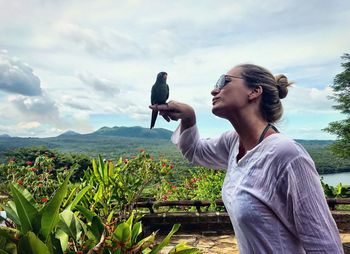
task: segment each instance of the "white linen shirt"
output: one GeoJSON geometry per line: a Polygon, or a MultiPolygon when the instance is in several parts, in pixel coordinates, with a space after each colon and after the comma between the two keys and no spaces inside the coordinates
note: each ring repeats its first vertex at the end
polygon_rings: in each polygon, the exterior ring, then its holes
{"type": "Polygon", "coordinates": [[[218,138],[208,139],[200,139],[196,125],[185,130],[180,135],[180,127],[173,133],[172,140],[191,163],[207,167],[227,170],[222,189],[222,198],[232,223],[239,248],[241,254],[266,253],[290,254],[309,253],[329,253],[333,254],[344,253],[338,230],[327,204],[313,160],[301,145],[284,135],[279,133],[268,136],[259,144],[247,153],[237,162],[236,158],[239,150],[239,137],[235,131],[227,131],[218,138]]]}

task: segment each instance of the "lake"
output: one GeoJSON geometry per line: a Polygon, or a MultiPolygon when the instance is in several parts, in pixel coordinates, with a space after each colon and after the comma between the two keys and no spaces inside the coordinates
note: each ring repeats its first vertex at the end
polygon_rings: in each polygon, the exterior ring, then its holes
{"type": "Polygon", "coordinates": [[[339,184],[341,181],[342,185],[350,185],[350,172],[345,172],[343,173],[328,174],[320,175],[324,178],[324,182],[328,184],[328,185],[335,186],[339,184]]]}

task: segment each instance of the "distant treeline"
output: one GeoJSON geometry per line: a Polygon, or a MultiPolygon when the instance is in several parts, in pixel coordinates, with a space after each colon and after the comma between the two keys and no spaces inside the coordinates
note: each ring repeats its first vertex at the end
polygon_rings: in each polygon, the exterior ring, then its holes
{"type": "MultiPolygon", "coordinates": [[[[7,155],[12,153],[15,150],[22,147],[37,147],[39,146],[65,153],[82,154],[91,157],[96,157],[100,154],[105,158],[114,160],[121,156],[127,158],[135,155],[141,150],[145,150],[150,154],[156,158],[164,158],[175,165],[179,172],[187,171],[191,166],[183,157],[173,144],[168,139],[161,139],[139,138],[114,136],[80,135],[74,136],[47,138],[0,138],[0,163],[5,163],[7,155]]],[[[332,154],[327,147],[333,141],[315,140],[296,140],[304,146],[314,160],[319,174],[325,174],[343,172],[350,172],[350,159],[341,159],[332,154]]]]}

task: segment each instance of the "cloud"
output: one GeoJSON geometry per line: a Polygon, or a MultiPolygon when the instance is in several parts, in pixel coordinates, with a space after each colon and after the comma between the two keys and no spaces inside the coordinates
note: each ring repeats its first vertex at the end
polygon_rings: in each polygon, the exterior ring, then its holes
{"type": "Polygon", "coordinates": [[[37,76],[33,74],[33,70],[27,65],[18,60],[19,59],[9,57],[6,51],[0,51],[0,90],[10,93],[25,95],[30,96],[36,96],[41,94],[42,90],[40,86],[40,80],[37,76]]]}
{"type": "Polygon", "coordinates": [[[114,82],[111,81],[106,79],[100,79],[89,73],[80,73],[78,76],[81,81],[86,84],[93,88],[95,91],[103,94],[107,96],[112,97],[119,93],[120,91],[119,89],[114,82]]]}
{"type": "Polygon", "coordinates": [[[96,56],[109,58],[116,57],[122,58],[142,56],[143,50],[141,46],[136,42],[128,36],[119,32],[114,29],[106,28],[98,29],[92,29],[88,27],[83,27],[75,24],[67,23],[60,23],[56,25],[56,29],[58,30],[61,35],[63,40],[68,40],[76,45],[81,47],[88,53],[96,56]]]}
{"type": "Polygon", "coordinates": [[[335,112],[331,105],[334,105],[334,102],[328,98],[332,95],[332,90],[329,86],[322,89],[314,88],[310,88],[293,85],[289,90],[288,94],[286,98],[282,100],[282,104],[283,104],[286,112],[298,112],[302,113],[302,112],[306,113],[307,112],[330,113],[335,112]]]}
{"type": "Polygon", "coordinates": [[[41,125],[40,123],[36,121],[31,121],[33,122],[21,122],[17,124],[17,127],[20,129],[32,129],[40,127],[41,125]]]}
{"type": "Polygon", "coordinates": [[[37,121],[41,123],[47,123],[57,125],[63,127],[67,125],[61,119],[58,108],[53,100],[48,97],[42,96],[37,96],[29,97],[16,95],[18,96],[13,96],[9,97],[10,109],[13,113],[13,114],[17,115],[18,119],[21,119],[29,121],[37,121]]]}

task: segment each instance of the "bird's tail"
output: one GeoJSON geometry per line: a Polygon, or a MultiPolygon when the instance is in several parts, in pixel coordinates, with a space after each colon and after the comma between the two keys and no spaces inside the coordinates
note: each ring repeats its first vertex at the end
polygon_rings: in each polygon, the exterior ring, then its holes
{"type": "Polygon", "coordinates": [[[152,110],[152,116],[150,129],[152,129],[154,126],[158,115],[158,111],[156,110],[152,110]]]}

